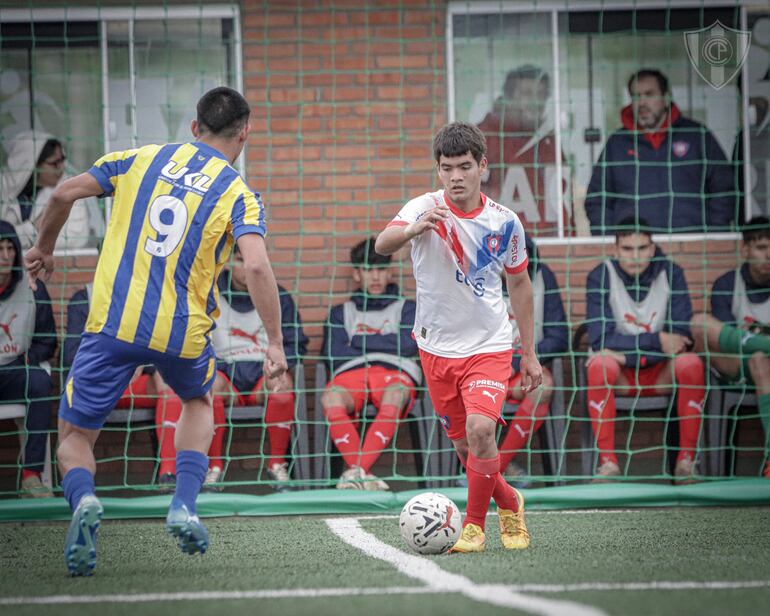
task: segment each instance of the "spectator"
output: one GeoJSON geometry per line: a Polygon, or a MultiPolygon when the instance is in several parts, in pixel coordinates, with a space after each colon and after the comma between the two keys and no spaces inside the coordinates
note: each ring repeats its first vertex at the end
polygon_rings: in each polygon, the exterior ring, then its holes
{"type": "Polygon", "coordinates": [[[520,404],[500,447],[500,472],[510,477],[523,478],[526,472],[512,460],[538,430],[548,412],[553,393],[553,377],[546,364],[556,357],[567,352],[569,344],[569,330],[558,283],[552,270],[540,260],[533,240],[528,234],[525,241],[529,261],[527,269],[533,285],[536,353],[543,363],[543,387],[525,395],[520,387],[521,376],[519,372],[521,339],[515,317],[510,306],[510,299],[506,296],[509,316],[513,327],[514,353],[512,362],[513,374],[508,385],[508,401],[520,404]]]}
{"type": "MultiPolygon", "coordinates": [[[[115,408],[119,409],[156,408],[158,443],[162,442],[164,437],[164,418],[166,397],[159,394],[168,389],[159,373],[153,366],[140,366],[136,370],[129,384],[124,391],[115,408]]],[[[88,317],[93,289],[93,283],[88,283],[85,288],[75,292],[70,299],[67,307],[66,328],[63,356],[63,368],[67,371],[71,367],[80,344],[88,317]]],[[[158,472],[158,483],[163,491],[173,490],[175,483],[175,475],[164,475],[158,472]]]]}
{"type": "MultiPolygon", "coordinates": [[[[213,387],[215,432],[209,451],[209,468],[202,488],[209,491],[218,489],[216,485],[222,480],[224,465],[223,456],[226,423],[225,404],[246,405],[266,405],[264,420],[270,444],[270,455],[267,466],[267,475],[277,492],[290,490],[290,477],[287,456],[290,445],[292,425],[295,419],[295,385],[289,371],[274,379],[264,379],[263,368],[267,338],[261,319],[249,296],[243,259],[236,245],[234,249],[232,266],[221,274],[218,284],[220,292],[220,314],[212,334],[212,341],[217,358],[217,374],[213,387]]],[[[289,367],[293,366],[306,354],[308,339],[304,333],[300,317],[293,300],[287,290],[278,285],[280,299],[283,345],[289,367]]],[[[182,411],[182,401],[169,390],[163,420],[166,429],[161,440],[161,464],[159,475],[173,480],[175,468],[174,427],[182,411]]]]}
{"type": "Polygon", "coordinates": [[[617,229],[620,221],[629,217],[648,220],[652,232],[698,232],[727,230],[735,218],[737,200],[734,191],[733,171],[716,139],[705,126],[682,116],[676,104],[672,102],[668,80],[658,69],[642,69],[632,75],[627,85],[632,102],[621,111],[622,128],[611,135],[593,171],[585,206],[593,235],[613,234],[617,229]]]}
{"type": "Polygon", "coordinates": [[[54,493],[40,480],[46,456],[47,431],[50,424],[52,383],[48,361],[54,354],[56,346],[55,326],[50,298],[44,284],[38,281],[36,292],[30,289],[28,278],[22,267],[22,249],[14,226],[4,220],[0,223],[0,403],[24,403],[27,407],[25,426],[27,436],[23,459],[21,497],[52,497],[54,493]]]}
{"type": "Polygon", "coordinates": [[[743,262],[738,269],[726,273],[716,280],[712,288],[711,303],[711,315],[696,315],[692,326],[698,354],[708,352],[709,362],[727,381],[736,383],[743,381],[756,388],[760,416],[765,433],[765,463],[763,475],[770,479],[770,373],[770,221],[765,217],[755,217],[745,225],[741,247],[743,262]]]}
{"type": "Polygon", "coordinates": [[[665,256],[661,249],[654,244],[645,220],[632,217],[620,221],[615,242],[615,257],[599,265],[589,273],[587,284],[587,315],[589,342],[594,355],[587,363],[588,410],[596,436],[600,459],[597,481],[605,481],[620,474],[615,443],[615,394],[646,396],[671,394],[674,385],[677,396],[677,414],[679,418],[680,445],[675,468],[675,480],[680,483],[691,482],[695,471],[695,453],[700,429],[705,388],[704,367],[700,357],[688,351],[692,344],[689,325],[693,312],[683,270],[665,256]]]}
{"type": "MultiPolygon", "coordinates": [[[[486,137],[489,170],[481,189],[494,200],[517,212],[527,228],[542,233],[555,233],[558,228],[558,193],[556,181],[556,163],[557,159],[553,129],[546,120],[547,101],[550,94],[550,79],[548,74],[538,67],[531,65],[523,65],[507,73],[501,97],[496,100],[493,108],[478,125],[486,137]]],[[[564,219],[565,229],[570,223],[569,209],[565,204],[564,219]]],[[[568,181],[564,181],[562,195],[566,205],[568,181]]],[[[567,167],[563,165],[563,175],[567,178],[567,167]]]]}
{"type": "Polygon", "coordinates": [[[353,279],[359,287],[348,301],[331,308],[324,330],[323,353],[327,358],[332,377],[322,395],[321,401],[333,443],[342,455],[346,466],[336,487],[342,489],[387,490],[389,486],[369,471],[394,436],[399,420],[407,414],[415,399],[415,388],[423,377],[415,360],[417,346],[411,335],[415,316],[415,302],[401,298],[398,286],[391,282],[391,257],[377,254],[374,249],[375,239],[370,237],[352,248],[353,279]],[[351,418],[357,422],[368,402],[377,408],[377,415],[365,434],[362,446],[359,432],[351,418]]]}
{"type": "MultiPolygon", "coordinates": [[[[16,135],[8,148],[8,157],[0,177],[0,218],[7,220],[15,226],[21,245],[25,250],[33,244],[37,235],[37,220],[53,191],[65,178],[65,164],[66,158],[61,142],[45,132],[25,131],[16,135]]],[[[56,245],[57,248],[80,248],[86,246],[91,239],[91,246],[96,244],[90,228],[89,211],[99,207],[94,199],[77,201],[56,245]]]]}

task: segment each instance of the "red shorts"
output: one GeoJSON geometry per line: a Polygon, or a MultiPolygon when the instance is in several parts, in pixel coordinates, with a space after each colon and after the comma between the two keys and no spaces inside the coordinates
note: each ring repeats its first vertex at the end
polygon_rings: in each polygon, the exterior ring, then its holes
{"type": "Polygon", "coordinates": [[[246,392],[238,392],[236,388],[226,374],[220,370],[218,372],[218,376],[224,379],[229,385],[231,391],[235,394],[235,398],[233,402],[234,406],[257,406],[256,394],[261,393],[264,381],[264,375],[259,378],[255,384],[254,388],[250,391],[246,392]]]}
{"type": "Polygon", "coordinates": [[[420,350],[420,356],[427,387],[438,416],[451,440],[464,439],[466,432],[466,419],[468,414],[481,414],[501,423],[501,411],[507,397],[507,385],[511,376],[512,351],[480,354],[464,358],[447,358],[434,355],[420,350]]]}
{"type": "Polygon", "coordinates": [[[410,397],[409,403],[405,407],[401,417],[406,416],[413,406],[416,394],[414,381],[408,375],[396,369],[383,366],[374,366],[356,368],[343,372],[335,377],[327,384],[327,388],[338,387],[346,390],[352,397],[354,404],[354,411],[357,417],[366,404],[371,402],[379,412],[384,393],[391,384],[397,381],[408,388],[410,397]]]}
{"type": "Polygon", "coordinates": [[[151,375],[145,374],[141,374],[135,379],[129,383],[115,407],[119,409],[142,408],[155,408],[158,398],[157,394],[148,394],[148,385],[150,381],[151,375]]]}
{"type": "Polygon", "coordinates": [[[630,384],[629,389],[621,393],[627,395],[638,395],[642,397],[657,395],[656,383],[659,376],[668,363],[667,361],[663,361],[648,367],[644,368],[622,367],[622,373],[630,384]]]}

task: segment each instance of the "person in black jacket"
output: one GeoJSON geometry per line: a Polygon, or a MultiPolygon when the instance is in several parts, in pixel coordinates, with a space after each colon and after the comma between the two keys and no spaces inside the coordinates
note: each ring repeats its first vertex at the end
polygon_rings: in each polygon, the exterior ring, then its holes
{"type": "Polygon", "coordinates": [[[732,167],[712,133],[704,125],[684,117],[671,98],[668,79],[658,69],[642,69],[632,75],[627,84],[632,103],[621,111],[622,128],[610,136],[594,168],[588,189],[585,207],[593,235],[611,235],[616,231],[619,221],[630,216],[646,219],[652,232],[698,232],[728,230],[734,220],[738,202],[734,190],[734,175],[732,167]]]}
{"type": "Polygon", "coordinates": [[[45,459],[47,431],[50,424],[52,383],[48,361],[54,354],[56,346],[55,324],[49,295],[43,283],[38,281],[36,291],[31,291],[26,273],[22,270],[22,254],[20,241],[12,224],[0,220],[0,403],[24,403],[27,407],[25,426],[27,437],[24,451],[21,488],[21,497],[53,497],[51,490],[42,483],[41,476],[45,459]]]}

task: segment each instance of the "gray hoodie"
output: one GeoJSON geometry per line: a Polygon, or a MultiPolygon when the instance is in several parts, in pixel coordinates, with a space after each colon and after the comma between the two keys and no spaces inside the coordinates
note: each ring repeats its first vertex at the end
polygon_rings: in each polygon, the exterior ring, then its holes
{"type": "MultiPolygon", "coordinates": [[[[19,203],[18,196],[24,188],[35,170],[37,161],[47,141],[56,137],[41,131],[25,131],[16,135],[8,146],[8,157],[5,165],[0,173],[0,217],[14,225],[23,250],[32,246],[37,236],[36,222],[53,192],[53,188],[40,188],[37,192],[34,206],[29,217],[25,220],[19,203]]],[[[56,244],[57,249],[86,247],[89,242],[89,236],[95,232],[91,230],[89,210],[96,216],[98,205],[95,200],[81,200],[75,204],[56,244]]],[[[64,174],[61,181],[68,176],[64,174]]]]}

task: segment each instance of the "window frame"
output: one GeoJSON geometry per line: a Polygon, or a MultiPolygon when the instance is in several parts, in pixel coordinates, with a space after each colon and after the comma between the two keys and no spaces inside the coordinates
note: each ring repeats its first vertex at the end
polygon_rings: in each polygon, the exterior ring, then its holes
{"type": "MultiPolygon", "coordinates": [[[[492,14],[544,13],[551,15],[552,59],[551,72],[558,77],[560,68],[559,27],[559,18],[561,14],[615,10],[650,10],[672,8],[681,9],[712,8],[737,8],[740,12],[740,26],[743,31],[748,29],[747,9],[752,6],[751,0],[667,0],[647,0],[642,8],[636,0],[585,0],[577,4],[572,0],[485,0],[471,3],[466,0],[451,0],[447,3],[445,28],[446,46],[447,121],[456,121],[454,38],[453,17],[492,14]]],[[[559,209],[558,236],[536,238],[539,245],[597,245],[614,243],[614,236],[586,236],[564,237],[563,207],[559,209]]],[[[676,242],[691,242],[708,240],[737,240],[741,238],[740,232],[673,233],[654,234],[653,238],[657,243],[676,242]]],[[[748,67],[745,61],[741,68],[742,119],[741,124],[744,136],[749,134],[748,95],[748,67]]],[[[744,186],[749,186],[751,161],[749,140],[744,138],[742,143],[744,164],[743,169],[744,186]]],[[[556,156],[558,203],[563,202],[563,162],[561,156],[556,156]]],[[[561,117],[560,79],[555,77],[553,94],[555,119],[561,117]]],[[[556,152],[561,152],[561,124],[557,121],[554,126],[554,145],[556,152]]],[[[745,216],[749,216],[750,201],[748,192],[743,196],[745,216]]]]}
{"type": "MultiPolygon", "coordinates": [[[[232,54],[235,88],[243,90],[243,62],[240,6],[236,4],[204,4],[155,7],[149,6],[130,7],[10,8],[0,10],[0,23],[87,22],[96,23],[99,34],[100,71],[102,102],[101,134],[105,152],[110,152],[109,125],[110,121],[109,88],[108,74],[109,70],[108,56],[109,42],[107,34],[109,22],[124,22],[128,24],[130,36],[129,46],[132,128],[132,143],[136,146],[136,90],[134,60],[134,27],[137,21],[209,19],[231,19],[233,25],[232,54]]],[[[85,256],[98,254],[97,248],[57,249],[56,256],[85,256]]],[[[237,170],[245,177],[247,156],[245,147],[244,151],[236,162],[237,170]]],[[[111,199],[107,199],[105,206],[105,226],[109,223],[111,199]]]]}

